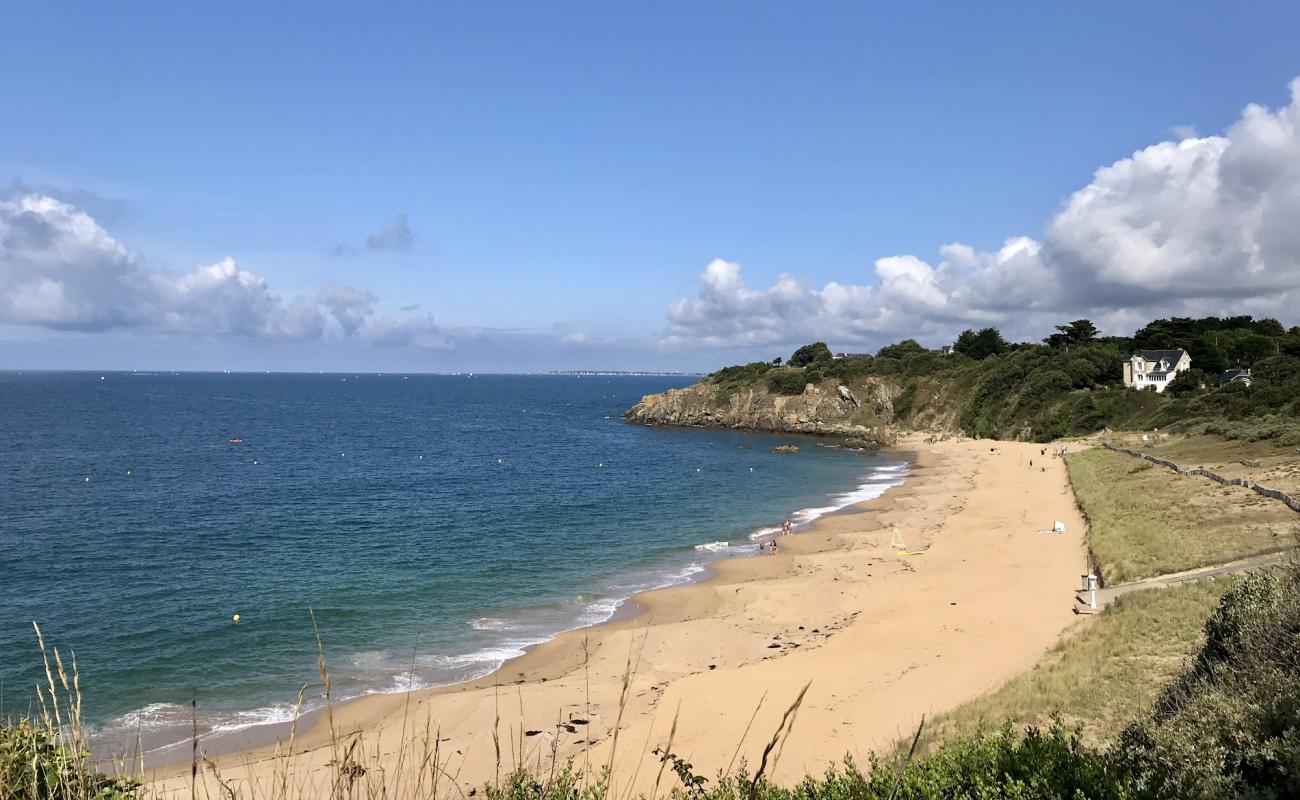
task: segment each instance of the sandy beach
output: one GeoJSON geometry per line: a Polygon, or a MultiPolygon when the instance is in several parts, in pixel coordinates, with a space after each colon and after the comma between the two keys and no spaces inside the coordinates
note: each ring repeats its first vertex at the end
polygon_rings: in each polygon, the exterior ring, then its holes
{"type": "MultiPolygon", "coordinates": [[[[922,716],[943,712],[998,686],[1035,663],[1072,624],[1087,624],[1072,613],[1073,590],[1086,567],[1084,529],[1060,459],[1041,455],[1042,444],[966,440],[931,443],[911,436],[897,446],[917,456],[909,479],[877,499],[820,519],[807,530],[779,539],[780,554],[721,561],[709,581],[637,595],[636,615],[558,636],[481,680],[404,695],[373,695],[349,702],[303,722],[295,735],[289,776],[275,754],[289,747],[249,741],[250,748],[215,757],[199,792],[218,796],[216,776],[232,786],[248,785],[252,796],[317,796],[331,781],[329,762],[350,759],[371,773],[429,785],[431,774],[467,793],[521,762],[547,771],[555,758],[597,771],[610,763],[615,789],[652,790],[659,761],[649,752],[664,745],[677,718],[671,749],[708,777],[743,761],[755,766],[789,705],[810,684],[791,731],[767,772],[788,783],[852,754],[860,760],[912,733],[922,716]],[[905,555],[890,547],[894,528],[904,537],[905,555]],[[1065,534],[1041,533],[1058,519],[1067,525],[1065,534]],[[436,745],[439,769],[422,762],[436,745]]],[[[151,787],[169,796],[190,796],[189,763],[158,769],[151,787]]]]}

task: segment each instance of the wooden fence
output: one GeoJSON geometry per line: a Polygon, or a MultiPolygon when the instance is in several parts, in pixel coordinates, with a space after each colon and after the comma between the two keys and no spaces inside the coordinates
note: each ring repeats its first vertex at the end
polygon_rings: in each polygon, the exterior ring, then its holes
{"type": "Polygon", "coordinates": [[[1300,512],[1300,500],[1281,491],[1267,487],[1244,478],[1228,478],[1203,468],[1184,468],[1173,461],[1130,449],[1119,447],[1103,442],[1102,446],[1106,449],[1139,458],[1168,468],[1180,474],[1206,477],[1220,484],[1242,486],[1269,498],[1278,500],[1296,512],[1300,512]]]}

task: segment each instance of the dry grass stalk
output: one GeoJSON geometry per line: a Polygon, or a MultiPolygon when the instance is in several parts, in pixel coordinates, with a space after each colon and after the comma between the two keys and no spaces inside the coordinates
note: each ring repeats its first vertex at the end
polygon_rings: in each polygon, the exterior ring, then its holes
{"type": "Polygon", "coordinates": [[[670,730],[669,736],[660,756],[660,763],[651,796],[652,799],[657,798],[663,773],[672,750],[680,714],[680,700],[675,711],[670,730]]]}
{"type": "Polygon", "coordinates": [[[726,769],[723,774],[730,774],[732,768],[742,749],[748,734],[766,698],[767,692],[763,692],[741,736],[733,755],[729,761],[726,769]]]}
{"type": "Polygon", "coordinates": [[[589,634],[584,633],[582,648],[583,652],[584,688],[585,693],[584,704],[584,717],[588,722],[588,727],[584,729],[583,749],[584,757],[583,783],[584,789],[587,785],[587,781],[590,774],[590,722],[591,718],[590,681],[589,669],[590,665],[590,645],[589,634]]]}
{"type": "Polygon", "coordinates": [[[612,735],[610,756],[605,772],[605,778],[608,787],[612,788],[612,777],[621,728],[622,718],[628,702],[632,680],[639,666],[640,657],[649,631],[648,624],[645,633],[641,639],[639,648],[635,638],[630,641],[628,654],[624,672],[622,676],[621,687],[618,709],[612,735]]]}
{"type": "Polygon", "coordinates": [[[911,743],[908,753],[900,769],[897,771],[895,781],[890,794],[888,800],[894,800],[901,786],[904,775],[914,756],[925,724],[925,718],[923,714],[919,725],[911,743]]]}
{"type": "Polygon", "coordinates": [[[499,731],[500,720],[499,703],[499,682],[494,682],[494,713],[493,740],[495,756],[495,784],[499,789],[500,783],[501,753],[499,731]]]}
{"type": "Polygon", "coordinates": [[[784,713],[780,723],[762,754],[759,767],[750,783],[749,790],[749,798],[756,797],[758,785],[762,778],[768,765],[768,758],[772,751],[776,747],[784,732],[788,735],[788,728],[792,727],[794,718],[811,684],[811,679],[802,689],[792,704],[784,713]]]}

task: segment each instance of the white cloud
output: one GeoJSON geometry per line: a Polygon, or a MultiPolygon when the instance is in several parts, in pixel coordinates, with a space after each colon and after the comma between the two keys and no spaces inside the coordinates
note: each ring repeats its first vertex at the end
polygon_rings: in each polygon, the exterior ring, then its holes
{"type": "Polygon", "coordinates": [[[419,317],[378,314],[375,309],[378,298],[365,290],[334,284],[324,286],[314,295],[282,300],[262,277],[239,267],[231,257],[178,275],[150,267],[111,236],[85,212],[65,202],[38,193],[18,193],[0,200],[0,322],[79,331],[138,330],[168,333],[306,339],[360,338],[378,344],[446,348],[452,341],[428,315],[419,317]]]}
{"type": "Polygon", "coordinates": [[[937,267],[911,254],[876,259],[872,281],[808,288],[786,274],[765,291],[746,288],[738,264],[718,259],[707,265],[696,296],[675,301],[668,310],[667,343],[731,346],[801,342],[814,338],[877,343],[908,335],[942,342],[967,325],[997,324],[1016,336],[1037,338],[1061,321],[1087,315],[1108,332],[1124,333],[1152,318],[1165,315],[1250,313],[1296,320],[1300,306],[1300,81],[1291,82],[1291,103],[1275,111],[1252,104],[1223,136],[1197,138],[1191,129],[1179,129],[1180,142],[1161,142],[1098,170],[1089,184],[1073,194],[1046,225],[1041,241],[1022,236],[1010,238],[997,252],[983,252],[958,242],[942,246],[937,267]]]}

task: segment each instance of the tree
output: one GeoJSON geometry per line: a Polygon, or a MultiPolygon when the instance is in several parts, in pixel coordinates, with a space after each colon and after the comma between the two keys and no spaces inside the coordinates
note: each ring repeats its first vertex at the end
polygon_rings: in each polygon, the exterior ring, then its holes
{"type": "Polygon", "coordinates": [[[1256,362],[1253,369],[1253,376],[1256,380],[1277,385],[1300,384],[1300,359],[1288,356],[1273,356],[1256,362]]]}
{"type": "Polygon", "coordinates": [[[926,352],[925,348],[913,339],[907,339],[895,344],[885,346],[880,349],[877,355],[881,357],[900,359],[926,352]]]}
{"type": "Polygon", "coordinates": [[[786,364],[792,367],[803,367],[815,362],[828,361],[832,360],[832,355],[830,350],[824,342],[816,342],[801,347],[794,352],[786,364]]]}
{"type": "Polygon", "coordinates": [[[1254,327],[1256,333],[1266,336],[1276,338],[1286,335],[1286,330],[1278,320],[1271,318],[1265,318],[1256,321],[1254,327]]]}
{"type": "Polygon", "coordinates": [[[1197,392],[1205,387],[1207,376],[1203,370],[1196,368],[1192,368],[1179,373],[1166,387],[1166,393],[1176,397],[1183,397],[1197,392]]]}
{"type": "Polygon", "coordinates": [[[1065,325],[1055,326],[1058,333],[1050,335],[1043,341],[1053,348],[1059,348],[1083,344],[1094,340],[1099,332],[1096,326],[1087,319],[1080,319],[1065,325]]]}
{"type": "Polygon", "coordinates": [[[783,360],[781,356],[777,356],[771,362],[773,366],[779,366],[783,360]]]}
{"type": "Polygon", "coordinates": [[[1008,351],[1009,345],[996,328],[988,327],[977,332],[967,329],[960,334],[953,346],[953,350],[976,360],[982,360],[991,356],[1000,354],[1008,351]]]}
{"type": "Polygon", "coordinates": [[[1273,355],[1278,351],[1278,345],[1272,338],[1258,334],[1251,333],[1234,338],[1228,345],[1228,359],[1237,366],[1251,367],[1255,362],[1273,355]]]}

